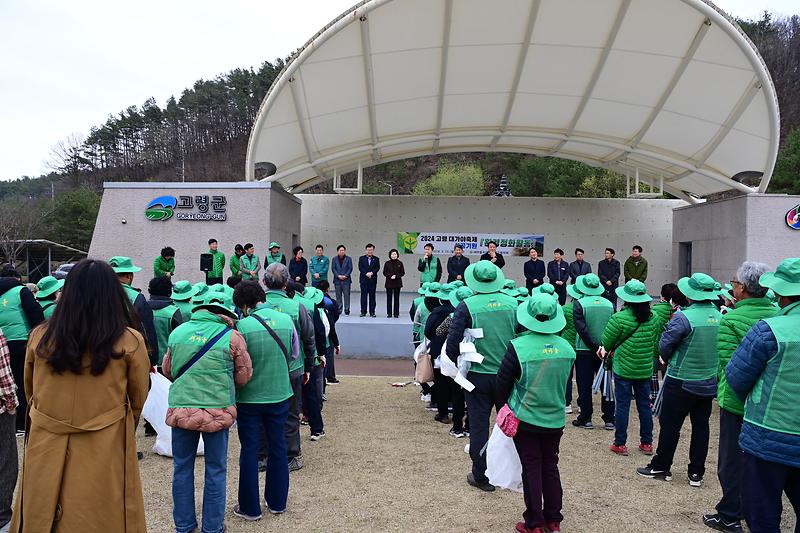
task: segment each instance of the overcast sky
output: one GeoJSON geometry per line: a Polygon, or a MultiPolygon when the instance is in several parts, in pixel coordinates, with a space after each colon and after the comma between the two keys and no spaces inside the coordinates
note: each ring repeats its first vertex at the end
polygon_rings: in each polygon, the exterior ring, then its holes
{"type": "MultiPolygon", "coordinates": [[[[47,171],[46,163],[52,145],[74,133],[85,135],[91,126],[105,122],[107,116],[154,96],[161,106],[170,95],[178,95],[198,78],[211,78],[238,67],[258,67],[263,61],[285,56],[303,44],[322,27],[350,7],[356,0],[228,0],[224,2],[208,0],[141,0],[134,2],[79,0],[0,0],[0,179],[13,179],[25,175],[36,176],[47,171]]],[[[781,15],[800,13],[797,0],[717,0],[717,5],[737,17],[756,18],[766,9],[781,15]]]]}

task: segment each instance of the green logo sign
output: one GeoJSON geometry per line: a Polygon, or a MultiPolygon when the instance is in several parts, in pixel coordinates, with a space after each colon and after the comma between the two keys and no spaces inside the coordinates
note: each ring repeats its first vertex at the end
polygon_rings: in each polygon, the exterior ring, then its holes
{"type": "Polygon", "coordinates": [[[145,215],[148,220],[157,221],[166,221],[173,217],[174,213],[173,209],[177,206],[177,199],[172,196],[161,196],[153,200],[146,206],[145,215]]]}
{"type": "Polygon", "coordinates": [[[418,242],[419,232],[397,232],[397,246],[401,253],[414,253],[418,242]]]}
{"type": "Polygon", "coordinates": [[[155,221],[167,221],[174,216],[176,220],[199,221],[216,221],[223,222],[227,219],[226,206],[227,202],[225,196],[214,196],[200,195],[196,196],[182,195],[177,198],[173,196],[160,196],[148,203],[145,209],[145,215],[148,220],[155,221]]]}

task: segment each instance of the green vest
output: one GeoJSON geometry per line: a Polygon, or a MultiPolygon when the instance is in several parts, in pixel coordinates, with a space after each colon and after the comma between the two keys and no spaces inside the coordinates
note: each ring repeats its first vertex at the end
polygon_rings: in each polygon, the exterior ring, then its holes
{"type": "Polygon", "coordinates": [[[424,264],[424,269],[421,274],[421,283],[429,282],[433,282],[437,281],[437,274],[438,270],[439,260],[436,256],[432,256],[431,260],[430,262],[424,261],[424,258],[419,260],[424,264]]]}
{"type": "Polygon", "coordinates": [[[241,272],[241,264],[240,257],[235,254],[230,255],[229,264],[232,276],[236,277],[240,276],[241,272]]]}
{"type": "Polygon", "coordinates": [[[172,331],[172,320],[176,312],[180,309],[173,303],[161,309],[153,310],[154,326],[160,350],[158,357],[158,361],[157,365],[161,366],[164,357],[168,348],[168,343],[169,337],[172,331]]]}
{"type": "Polygon", "coordinates": [[[483,338],[475,340],[476,351],[485,357],[482,364],[471,364],[471,371],[484,374],[497,374],[500,364],[507,350],[508,344],[515,336],[516,330],[516,312],[518,305],[515,298],[499,292],[487,294],[477,294],[464,300],[470,313],[473,328],[483,328],[483,338]]]}
{"type": "Polygon", "coordinates": [[[191,318],[193,305],[189,299],[184,301],[174,301],[174,305],[180,310],[183,322],[188,322],[191,318]]]}
{"type": "MultiPolygon", "coordinates": [[[[291,318],[298,335],[301,335],[301,329],[299,321],[299,301],[291,299],[282,291],[277,291],[271,290],[266,292],[266,306],[279,312],[286,314],[291,318]]],[[[303,342],[301,338],[299,345],[300,345],[300,353],[298,359],[290,364],[289,371],[294,372],[304,368],[305,351],[303,342]]]]}
{"type": "Polygon", "coordinates": [[[418,309],[420,313],[419,323],[415,322],[412,324],[413,342],[421,342],[424,335],[424,331],[425,323],[430,312],[424,302],[425,298],[424,295],[414,299],[415,316],[418,309]]]}
{"type": "Polygon", "coordinates": [[[560,428],[565,426],[564,400],[567,380],[576,357],[575,351],[566,340],[558,336],[541,334],[531,332],[515,338],[511,341],[520,362],[521,372],[520,378],[516,380],[508,401],[509,406],[519,420],[529,424],[546,428],[560,428]]]}
{"type": "MultiPolygon", "coordinates": [[[[315,306],[312,301],[302,296],[299,293],[295,293],[294,299],[301,303],[309,313],[309,317],[313,323],[314,318],[314,314],[316,311],[315,306]]],[[[319,359],[320,354],[316,353],[314,360],[314,366],[319,366],[321,363],[319,359]]]]}
{"type": "Polygon", "coordinates": [[[277,257],[273,257],[271,253],[268,253],[265,259],[265,266],[275,263],[282,263],[284,258],[283,253],[279,253],[277,257]]]}
{"type": "MultiPolygon", "coordinates": [[[[234,367],[230,352],[230,340],[232,331],[228,331],[215,345],[178,379],[173,382],[169,391],[168,404],[170,408],[193,408],[218,409],[230,407],[235,404],[235,389],[233,375],[234,367]]],[[[209,312],[198,312],[190,322],[182,324],[170,334],[168,342],[171,355],[171,372],[174,377],[207,343],[227,326],[222,319],[209,312]]]]}
{"type": "Polygon", "coordinates": [[[0,327],[7,341],[27,340],[30,331],[30,327],[26,316],[22,308],[20,294],[24,287],[21,285],[12,288],[0,296],[0,327]]]}
{"type": "Polygon", "coordinates": [[[129,298],[132,307],[135,301],[141,293],[127,284],[122,283],[122,285],[125,292],[129,298]]]}
{"type": "Polygon", "coordinates": [[[717,377],[718,357],[716,348],[718,328],[722,315],[712,303],[695,303],[682,310],[692,328],[690,335],[683,339],[670,360],[667,370],[667,375],[673,378],[688,381],[702,381],[717,377]]]}
{"type": "MultiPolygon", "coordinates": [[[[259,266],[259,261],[258,256],[254,254],[250,259],[245,253],[240,259],[241,270],[256,270],[259,266]]],[[[252,276],[249,274],[242,272],[242,280],[258,280],[258,275],[252,276]]]]}
{"type": "MultiPolygon", "coordinates": [[[[601,296],[584,296],[579,300],[582,308],[585,321],[588,329],[593,339],[599,344],[606,326],[614,312],[614,307],[610,301],[601,296]]],[[[584,342],[580,336],[576,331],[575,347],[576,351],[590,351],[590,349],[584,342]]]]}
{"type": "Polygon", "coordinates": [[[54,299],[49,299],[45,300],[38,300],[38,302],[42,308],[44,317],[46,320],[52,317],[56,307],[57,303],[54,299]]]}
{"type": "Polygon", "coordinates": [[[773,332],[778,344],[778,351],[768,362],[766,367],[745,401],[744,421],[773,431],[795,435],[800,435],[800,411],[797,401],[800,396],[800,338],[800,302],[796,302],[782,309],[777,316],[764,320],[773,332]]]}
{"type": "MultiPolygon", "coordinates": [[[[252,315],[237,322],[237,329],[245,338],[253,367],[252,378],[245,386],[237,390],[236,397],[237,403],[247,403],[270,404],[279,403],[293,396],[293,390],[290,382],[287,357],[265,327],[252,315]]],[[[252,314],[259,316],[270,326],[281,340],[291,356],[294,327],[290,316],[260,304],[252,314]]]]}

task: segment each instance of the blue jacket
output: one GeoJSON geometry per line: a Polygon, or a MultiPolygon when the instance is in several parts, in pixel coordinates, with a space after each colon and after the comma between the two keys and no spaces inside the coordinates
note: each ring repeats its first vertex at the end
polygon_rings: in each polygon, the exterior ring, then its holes
{"type": "Polygon", "coordinates": [[[378,257],[372,256],[370,265],[367,255],[359,257],[358,265],[359,273],[359,282],[362,284],[377,284],[378,276],[377,274],[380,272],[380,261],[378,257]],[[372,278],[365,276],[369,272],[373,272],[372,278]]]}
{"type": "Polygon", "coordinates": [[[567,261],[562,259],[563,260],[559,263],[554,260],[550,261],[547,265],[547,275],[549,282],[555,286],[555,281],[561,281],[565,284],[559,287],[565,289],[570,278],[569,273],[570,265],[567,261]]]}
{"type": "MultiPolygon", "coordinates": [[[[767,323],[762,320],[756,323],[737,348],[725,370],[728,384],[742,399],[746,398],[767,366],[769,360],[777,353],[778,347],[776,338],[767,323]]],[[[738,442],[742,450],[763,460],[788,465],[795,468],[800,468],[800,436],[770,430],[744,421],[738,442]]]]}
{"type": "Polygon", "coordinates": [[[333,281],[334,285],[350,284],[352,282],[351,275],[353,271],[353,264],[350,256],[345,256],[341,264],[338,255],[335,255],[331,260],[330,266],[333,277],[333,281]],[[340,280],[337,276],[342,275],[346,276],[346,280],[340,280]]]}

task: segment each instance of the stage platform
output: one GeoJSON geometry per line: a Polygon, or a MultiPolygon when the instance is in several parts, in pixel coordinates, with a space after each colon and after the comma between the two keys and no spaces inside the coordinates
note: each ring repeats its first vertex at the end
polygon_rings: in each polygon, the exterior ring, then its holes
{"type": "Polygon", "coordinates": [[[337,323],[336,328],[340,343],[342,358],[363,358],[376,359],[411,358],[413,353],[412,336],[412,322],[409,316],[409,309],[414,298],[418,297],[417,292],[402,292],[400,300],[400,318],[387,318],[386,307],[386,292],[380,288],[376,296],[376,318],[360,317],[360,293],[354,291],[351,295],[351,308],[349,316],[342,315],[337,323]]]}

